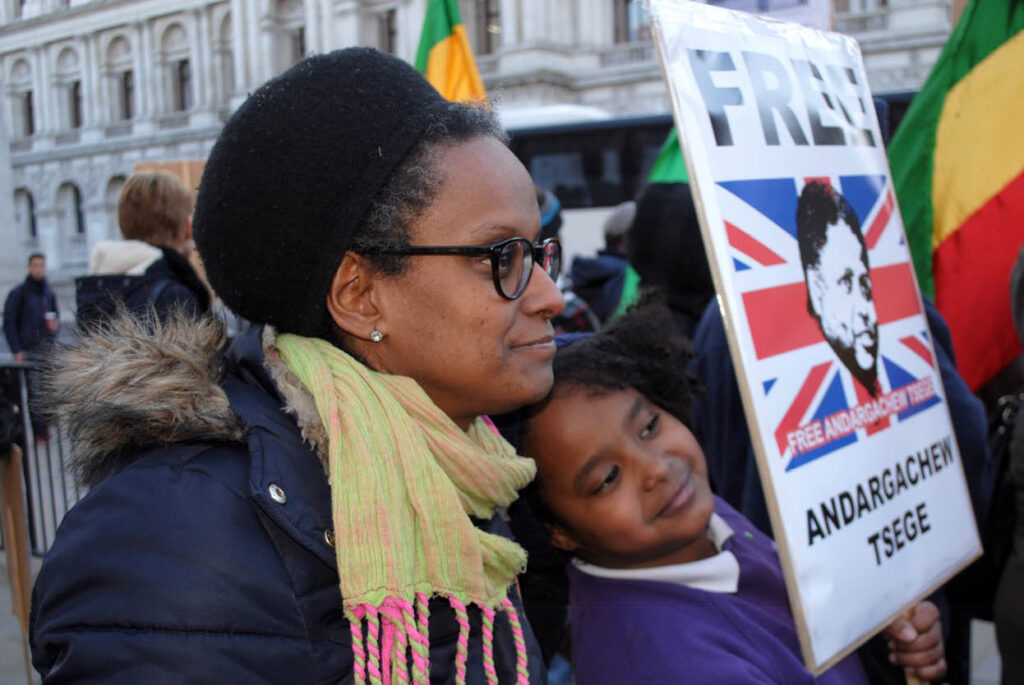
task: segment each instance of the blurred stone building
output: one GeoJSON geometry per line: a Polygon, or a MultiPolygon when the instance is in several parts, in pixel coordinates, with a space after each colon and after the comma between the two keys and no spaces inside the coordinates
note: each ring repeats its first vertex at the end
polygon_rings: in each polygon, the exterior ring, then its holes
{"type": "MultiPolygon", "coordinates": [[[[0,131],[0,260],[0,290],[23,278],[25,257],[35,249],[47,254],[51,274],[66,309],[70,303],[70,279],[85,272],[90,246],[100,239],[119,237],[114,209],[120,186],[140,161],[205,159],[223,122],[251,89],[308,54],[357,44],[374,46],[413,61],[422,23],[426,0],[1,0],[0,5],[0,131]]],[[[620,115],[668,112],[668,100],[648,28],[639,0],[460,0],[462,14],[486,85],[507,126],[527,125],[541,105],[570,118],[593,112],[620,115]]],[[[876,92],[919,88],[950,30],[953,0],[833,0],[831,26],[860,39],[872,87],[876,92]]],[[[752,0],[761,6],[806,4],[820,0],[752,0]]]]}

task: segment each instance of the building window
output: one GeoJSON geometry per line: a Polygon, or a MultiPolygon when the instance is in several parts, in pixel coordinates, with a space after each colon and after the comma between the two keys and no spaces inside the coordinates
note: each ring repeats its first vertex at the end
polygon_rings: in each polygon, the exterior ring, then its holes
{"type": "Polygon", "coordinates": [[[77,80],[68,85],[68,101],[69,127],[73,129],[81,128],[83,121],[83,115],[82,96],[81,81],[77,80]]]}
{"type": "Polygon", "coordinates": [[[397,46],[397,10],[393,9],[388,9],[379,15],[378,28],[379,35],[378,40],[379,49],[384,52],[391,54],[396,54],[397,46]]]}
{"type": "Polygon", "coordinates": [[[477,50],[479,54],[492,54],[496,52],[499,46],[501,28],[499,0],[477,0],[476,10],[477,20],[477,50]]]}
{"type": "Polygon", "coordinates": [[[647,40],[651,38],[650,24],[640,0],[614,0],[614,37],[616,43],[623,43],[647,40]]]}
{"type": "Polygon", "coordinates": [[[21,234],[25,236],[30,240],[35,242],[38,238],[38,233],[34,203],[34,199],[31,193],[25,189],[21,188],[14,191],[14,197],[15,219],[16,223],[21,229],[21,234]]]}
{"type": "Polygon", "coordinates": [[[75,222],[74,226],[76,235],[84,235],[86,230],[85,216],[83,206],[81,194],[77,186],[71,185],[71,192],[74,204],[74,218],[75,222]]]}
{"type": "Polygon", "coordinates": [[[299,26],[291,32],[292,62],[295,63],[303,59],[306,53],[306,42],[304,26],[299,26]]]}
{"type": "Polygon", "coordinates": [[[22,125],[22,134],[26,137],[31,136],[35,133],[34,120],[34,104],[32,91],[26,91],[20,98],[22,125]]]}
{"type": "Polygon", "coordinates": [[[119,112],[121,120],[129,120],[133,118],[134,112],[134,78],[132,70],[128,70],[121,73],[119,79],[119,112]]]}
{"type": "Polygon", "coordinates": [[[494,54],[498,49],[502,34],[502,16],[500,0],[476,0],[476,50],[478,54],[494,54]]]}
{"type": "Polygon", "coordinates": [[[177,111],[186,111],[190,109],[192,105],[191,80],[190,64],[188,59],[182,59],[173,63],[174,85],[174,109],[177,111]]]}

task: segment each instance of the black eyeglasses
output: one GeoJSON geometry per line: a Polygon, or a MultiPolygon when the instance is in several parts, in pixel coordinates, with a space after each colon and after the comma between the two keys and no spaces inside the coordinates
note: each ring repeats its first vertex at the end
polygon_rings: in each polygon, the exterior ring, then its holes
{"type": "Polygon", "coordinates": [[[460,255],[465,256],[488,255],[490,259],[493,281],[496,290],[503,298],[514,300],[520,297],[528,286],[533,270],[534,264],[538,264],[552,280],[556,280],[561,270],[561,247],[558,238],[548,239],[537,245],[522,237],[513,237],[488,246],[411,246],[403,249],[387,250],[377,250],[374,254],[407,256],[412,255],[460,255]]]}

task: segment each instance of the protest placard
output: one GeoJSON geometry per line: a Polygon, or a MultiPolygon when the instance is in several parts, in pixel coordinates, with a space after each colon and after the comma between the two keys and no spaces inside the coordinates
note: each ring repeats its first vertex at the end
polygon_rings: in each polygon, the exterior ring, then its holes
{"type": "Polygon", "coordinates": [[[649,10],[703,231],[806,666],[818,675],[980,554],[980,543],[941,380],[912,265],[859,49],[851,38],[693,2],[650,0],[649,10]]]}

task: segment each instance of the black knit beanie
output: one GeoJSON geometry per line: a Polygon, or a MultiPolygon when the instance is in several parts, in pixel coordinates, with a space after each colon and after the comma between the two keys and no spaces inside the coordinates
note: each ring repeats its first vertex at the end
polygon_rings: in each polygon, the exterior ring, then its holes
{"type": "Polygon", "coordinates": [[[420,74],[404,61],[369,48],[352,48],[306,58],[253,93],[226,124],[212,150],[202,176],[193,219],[195,240],[213,289],[233,311],[252,322],[272,324],[281,331],[323,338],[331,337],[325,301],[333,277],[357,227],[362,223],[372,201],[439,112],[450,105],[420,74]]]}

